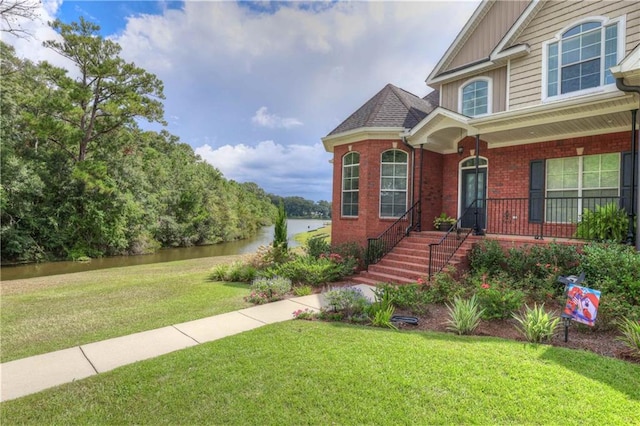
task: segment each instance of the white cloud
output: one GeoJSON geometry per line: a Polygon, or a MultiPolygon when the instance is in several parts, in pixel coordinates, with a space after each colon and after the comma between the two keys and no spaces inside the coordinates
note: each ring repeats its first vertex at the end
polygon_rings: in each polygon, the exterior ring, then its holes
{"type": "Polygon", "coordinates": [[[257,110],[255,114],[252,118],[252,122],[260,126],[271,128],[283,128],[288,129],[296,126],[300,126],[304,123],[295,118],[282,118],[277,115],[273,114],[269,114],[267,111],[267,107],[263,106],[257,110]]]}
{"type": "Polygon", "coordinates": [[[332,167],[328,162],[332,155],[325,152],[321,143],[310,145],[291,145],[285,146],[269,140],[260,142],[255,147],[243,144],[231,145],[225,145],[215,149],[206,144],[195,149],[196,154],[200,155],[203,159],[221,171],[226,178],[235,180],[239,182],[255,182],[268,192],[284,196],[302,195],[306,198],[317,200],[322,199],[329,200],[327,188],[331,188],[332,167]]]}

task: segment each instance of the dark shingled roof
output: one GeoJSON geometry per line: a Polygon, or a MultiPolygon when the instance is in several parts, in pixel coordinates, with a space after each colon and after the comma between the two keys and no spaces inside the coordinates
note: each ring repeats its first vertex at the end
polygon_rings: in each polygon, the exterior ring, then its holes
{"type": "Polygon", "coordinates": [[[387,84],[382,90],[375,95],[354,113],[328,134],[333,135],[360,128],[373,127],[395,127],[412,128],[416,125],[438,106],[439,96],[438,91],[433,91],[423,98],[418,97],[391,84],[387,84]]]}

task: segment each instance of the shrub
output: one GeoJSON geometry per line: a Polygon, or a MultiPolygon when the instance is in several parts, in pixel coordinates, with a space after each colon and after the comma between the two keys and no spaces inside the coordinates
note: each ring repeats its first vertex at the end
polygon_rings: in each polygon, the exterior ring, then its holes
{"type": "Polygon", "coordinates": [[[581,268],[585,273],[588,286],[599,289],[604,293],[625,295],[631,304],[640,305],[640,253],[635,251],[633,247],[617,244],[604,244],[592,243],[584,246],[580,261],[581,268]]]}
{"type": "Polygon", "coordinates": [[[502,270],[506,260],[505,254],[500,245],[497,241],[485,239],[474,246],[469,257],[471,272],[485,272],[491,275],[497,274],[502,270]]]}
{"type": "Polygon", "coordinates": [[[258,247],[256,253],[252,258],[250,264],[255,268],[259,270],[264,270],[275,265],[287,262],[293,259],[294,255],[290,252],[281,248],[277,248],[272,245],[258,247]]]}
{"type": "Polygon", "coordinates": [[[382,239],[377,239],[373,240],[369,240],[366,250],[364,255],[366,264],[373,264],[382,258],[387,251],[385,243],[382,239]]]}
{"type": "Polygon", "coordinates": [[[464,300],[456,296],[454,299],[453,305],[447,305],[448,312],[450,317],[447,321],[447,329],[454,331],[459,335],[470,334],[476,329],[479,324],[483,311],[479,306],[476,295],[467,300],[464,300]]]}
{"type": "Polygon", "coordinates": [[[286,277],[295,282],[309,284],[313,286],[320,286],[328,282],[333,282],[352,274],[355,267],[355,260],[351,258],[345,259],[337,254],[332,254],[327,257],[322,255],[317,259],[310,256],[298,256],[288,262],[274,265],[261,272],[261,275],[266,277],[281,276],[286,277]]]}
{"type": "Polygon", "coordinates": [[[257,272],[256,268],[249,264],[242,262],[234,262],[230,264],[220,264],[213,267],[209,276],[209,279],[213,281],[246,282],[251,282],[256,276],[257,272]]]}
{"type": "Polygon", "coordinates": [[[539,307],[535,304],[533,309],[526,306],[525,312],[521,315],[513,314],[513,318],[521,325],[516,327],[524,336],[527,341],[534,343],[542,343],[551,339],[561,319],[555,313],[547,313],[544,309],[544,304],[539,307]]]}
{"type": "Polygon", "coordinates": [[[510,317],[512,313],[520,308],[524,301],[524,293],[519,290],[511,288],[500,281],[487,282],[485,280],[480,286],[477,292],[478,301],[484,312],[482,316],[483,319],[501,319],[510,317]]]}
{"type": "Polygon", "coordinates": [[[254,280],[251,287],[251,294],[244,299],[250,303],[261,304],[271,302],[283,299],[286,294],[291,290],[291,282],[289,279],[280,277],[275,277],[271,278],[259,278],[254,280]]]}
{"type": "Polygon", "coordinates": [[[618,321],[618,329],[622,336],[616,338],[625,344],[630,350],[633,357],[640,358],[640,321],[634,320],[627,318],[623,318],[618,321]]]}
{"type": "Polygon", "coordinates": [[[339,287],[329,290],[323,294],[325,299],[328,310],[332,310],[334,312],[343,314],[345,317],[350,318],[355,315],[364,313],[365,309],[370,303],[368,299],[363,294],[361,290],[355,287],[339,287]]]}
{"type": "Polygon", "coordinates": [[[359,244],[355,242],[347,242],[337,245],[333,245],[331,248],[331,253],[336,253],[340,255],[345,259],[353,259],[358,267],[360,268],[364,267],[364,251],[363,247],[359,244]]]}
{"type": "Polygon", "coordinates": [[[306,253],[310,256],[317,259],[322,255],[327,255],[331,253],[331,248],[330,244],[326,241],[324,237],[318,236],[309,239],[306,243],[306,253]]]}
{"type": "Polygon", "coordinates": [[[432,295],[427,291],[425,286],[418,284],[397,285],[389,284],[379,284],[374,292],[378,298],[389,297],[392,301],[393,306],[402,309],[407,309],[416,314],[422,314],[426,313],[426,305],[432,302],[432,295]]]}
{"type": "Polygon", "coordinates": [[[575,235],[579,238],[590,240],[604,241],[623,242],[626,238],[629,225],[629,219],[627,213],[615,203],[611,203],[604,205],[597,205],[594,210],[584,209],[581,220],[578,224],[575,235]]]}
{"type": "Polygon", "coordinates": [[[431,301],[435,303],[445,303],[451,301],[457,296],[461,295],[464,291],[463,287],[453,278],[451,271],[447,272],[441,272],[433,276],[431,282],[426,287],[426,292],[431,301]]]}

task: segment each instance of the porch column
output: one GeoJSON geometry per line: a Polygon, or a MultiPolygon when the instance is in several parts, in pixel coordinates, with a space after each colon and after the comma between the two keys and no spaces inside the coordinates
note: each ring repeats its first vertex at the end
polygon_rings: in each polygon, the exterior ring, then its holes
{"type": "Polygon", "coordinates": [[[474,235],[484,235],[484,231],[480,228],[478,220],[479,212],[479,201],[478,197],[479,189],[479,157],[480,139],[480,135],[477,133],[475,143],[475,197],[475,209],[474,213],[475,219],[473,230],[474,235]]]}
{"type": "Polygon", "coordinates": [[[418,217],[417,228],[420,233],[422,231],[421,227],[422,217],[422,199],[423,193],[422,189],[423,185],[423,162],[424,148],[424,144],[420,144],[419,175],[419,179],[418,186],[419,190],[418,199],[418,217]]]}

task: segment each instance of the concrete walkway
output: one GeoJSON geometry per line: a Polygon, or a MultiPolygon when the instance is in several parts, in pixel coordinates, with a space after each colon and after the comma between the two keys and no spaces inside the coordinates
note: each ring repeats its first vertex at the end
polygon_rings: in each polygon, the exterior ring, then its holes
{"type": "MultiPolygon", "coordinates": [[[[129,364],[250,330],[265,325],[292,319],[294,311],[308,309],[319,311],[325,304],[324,298],[320,293],[252,307],[219,315],[84,345],[0,364],[0,401],[6,401],[41,391],[42,390],[98,374],[129,364]]],[[[370,300],[374,299],[373,286],[357,285],[370,300]]]]}

